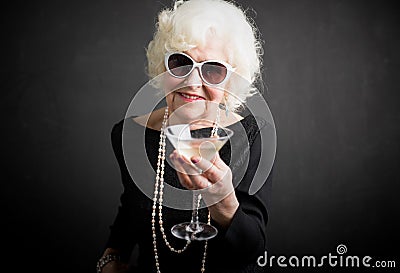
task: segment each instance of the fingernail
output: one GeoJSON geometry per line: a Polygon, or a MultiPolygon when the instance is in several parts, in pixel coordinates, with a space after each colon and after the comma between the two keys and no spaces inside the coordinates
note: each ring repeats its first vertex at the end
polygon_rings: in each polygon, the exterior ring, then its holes
{"type": "Polygon", "coordinates": [[[195,156],[191,158],[192,163],[196,164],[197,163],[201,160],[200,159],[199,157],[195,157],[195,156]]]}

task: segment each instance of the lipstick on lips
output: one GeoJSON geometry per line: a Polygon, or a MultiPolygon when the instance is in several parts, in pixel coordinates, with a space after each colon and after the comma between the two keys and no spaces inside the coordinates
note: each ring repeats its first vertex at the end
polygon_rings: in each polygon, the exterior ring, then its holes
{"type": "Polygon", "coordinates": [[[188,93],[185,93],[177,92],[181,98],[185,101],[190,102],[200,100],[204,100],[206,99],[200,96],[188,93]]]}

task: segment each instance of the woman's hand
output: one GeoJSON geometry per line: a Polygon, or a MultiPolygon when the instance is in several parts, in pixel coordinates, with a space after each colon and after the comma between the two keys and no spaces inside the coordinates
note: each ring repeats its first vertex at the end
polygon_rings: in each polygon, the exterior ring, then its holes
{"type": "MultiPolygon", "coordinates": [[[[101,272],[104,273],[127,273],[129,269],[129,265],[120,261],[112,261],[108,263],[103,267],[101,272]]],[[[119,255],[118,251],[116,249],[110,248],[108,248],[104,251],[103,256],[103,257],[109,254],[112,254],[119,255]]]]}
{"type": "Polygon", "coordinates": [[[232,182],[232,173],[230,168],[223,161],[217,152],[213,159],[209,161],[204,158],[193,156],[190,160],[181,155],[175,150],[170,156],[170,158],[174,164],[181,184],[189,190],[200,189],[202,197],[208,206],[212,217],[217,223],[223,227],[228,227],[239,205],[232,182]],[[200,169],[201,173],[197,170],[200,169]]]}
{"type": "Polygon", "coordinates": [[[126,264],[119,261],[111,261],[104,266],[102,270],[102,273],[127,273],[129,268],[130,267],[126,264]]]}

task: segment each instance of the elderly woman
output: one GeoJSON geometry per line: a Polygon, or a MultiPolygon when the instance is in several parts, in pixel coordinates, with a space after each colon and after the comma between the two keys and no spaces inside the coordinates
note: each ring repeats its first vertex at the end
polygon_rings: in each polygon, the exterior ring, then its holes
{"type": "Polygon", "coordinates": [[[260,80],[260,72],[262,51],[256,29],[241,8],[232,3],[220,0],[177,1],[173,8],[164,10],[159,13],[156,32],[147,49],[148,73],[151,78],[158,78],[157,84],[165,93],[166,106],[157,109],[145,115],[128,117],[115,125],[112,131],[112,145],[120,167],[124,190],[116,218],[110,229],[110,235],[97,268],[98,272],[242,272],[257,272],[257,257],[263,255],[266,245],[267,201],[272,176],[265,177],[266,182],[254,195],[248,192],[260,159],[261,135],[262,128],[251,114],[245,114],[243,102],[254,93],[256,80],[260,80]],[[195,155],[189,159],[175,151],[169,155],[165,153],[166,146],[171,145],[165,137],[165,125],[172,122],[185,124],[197,119],[215,120],[214,125],[231,129],[235,133],[211,161],[195,155]],[[203,241],[182,240],[174,237],[169,231],[174,224],[189,221],[192,211],[175,209],[163,205],[163,183],[184,189],[211,189],[204,196],[206,206],[199,209],[199,218],[217,228],[218,232],[215,238],[203,241]],[[126,161],[126,151],[140,149],[144,141],[145,155],[151,164],[151,172],[144,171],[143,178],[137,175],[144,159],[136,155],[137,163],[126,161]],[[132,251],[137,245],[139,254],[134,265],[129,265],[132,251]],[[201,172],[195,175],[182,171],[194,164],[201,172]],[[234,149],[232,143],[244,143],[249,146],[248,153],[244,149],[234,149]],[[122,145],[123,134],[129,130],[131,144],[122,145]],[[149,197],[145,189],[153,189],[154,195],[149,197]],[[246,170],[240,176],[239,171],[244,165],[246,170]],[[132,171],[131,165],[136,165],[136,171],[132,171]],[[139,134],[144,131],[145,137],[139,134]],[[249,84],[243,85],[243,80],[249,84]]]}

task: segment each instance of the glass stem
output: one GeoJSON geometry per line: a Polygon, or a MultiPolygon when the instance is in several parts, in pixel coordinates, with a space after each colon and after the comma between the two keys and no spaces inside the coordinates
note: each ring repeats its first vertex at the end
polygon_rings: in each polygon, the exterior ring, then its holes
{"type": "Polygon", "coordinates": [[[190,225],[190,227],[192,230],[192,231],[196,233],[196,232],[200,231],[199,220],[198,213],[199,203],[201,199],[201,193],[200,195],[196,189],[194,192],[193,190],[193,200],[192,217],[190,225]]]}

